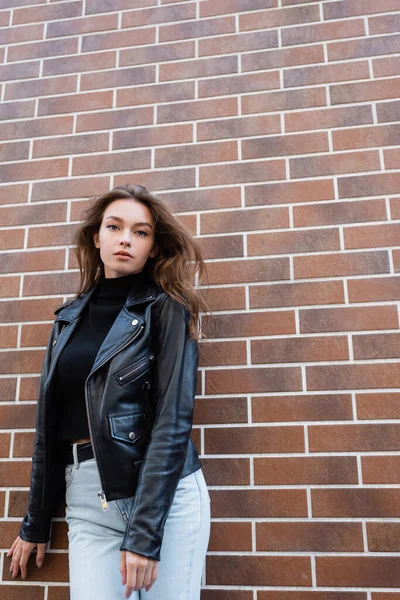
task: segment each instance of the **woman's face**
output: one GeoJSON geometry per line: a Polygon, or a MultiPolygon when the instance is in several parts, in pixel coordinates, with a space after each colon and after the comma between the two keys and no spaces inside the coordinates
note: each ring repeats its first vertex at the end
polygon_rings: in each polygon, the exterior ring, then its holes
{"type": "Polygon", "coordinates": [[[106,208],[99,231],[94,236],[95,247],[100,249],[100,257],[104,264],[105,278],[113,278],[140,272],[143,268],[149,256],[155,256],[158,251],[155,241],[154,221],[150,210],[141,202],[129,199],[120,199],[113,202],[106,208]],[[126,257],[115,254],[123,249],[132,256],[126,257]]]}

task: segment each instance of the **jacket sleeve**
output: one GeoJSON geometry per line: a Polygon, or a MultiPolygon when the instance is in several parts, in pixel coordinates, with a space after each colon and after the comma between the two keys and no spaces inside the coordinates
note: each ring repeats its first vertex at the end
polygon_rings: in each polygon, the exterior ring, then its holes
{"type": "Polygon", "coordinates": [[[52,516],[51,515],[51,495],[45,485],[44,457],[45,449],[45,440],[43,435],[44,411],[44,384],[47,377],[51,349],[55,331],[54,324],[53,326],[47,346],[43,362],[39,384],[38,396],[36,414],[36,430],[32,460],[28,510],[20,526],[19,535],[23,540],[35,543],[45,543],[49,540],[52,516]]]}
{"type": "Polygon", "coordinates": [[[138,482],[125,533],[120,550],[128,550],[159,561],[165,522],[172,504],[186,458],[193,418],[194,400],[196,392],[199,356],[197,339],[191,338],[187,332],[190,314],[183,305],[168,295],[160,308],[157,331],[155,369],[153,378],[157,403],[156,413],[148,444],[139,475],[138,482]]]}

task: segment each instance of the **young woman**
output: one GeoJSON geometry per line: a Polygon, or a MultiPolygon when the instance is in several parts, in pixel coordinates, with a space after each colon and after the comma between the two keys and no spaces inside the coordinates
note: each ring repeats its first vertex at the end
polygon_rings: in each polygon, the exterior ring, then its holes
{"type": "Polygon", "coordinates": [[[65,499],[68,528],[71,600],[116,600],[133,596],[150,600],[198,600],[210,531],[210,499],[197,451],[190,437],[198,366],[198,319],[200,310],[208,311],[207,305],[193,286],[193,277],[206,271],[198,243],[163,203],[141,186],[128,184],[116,187],[95,201],[88,210],[74,240],[80,272],[80,287],[75,297],[58,308],[46,351],[39,386],[37,416],[28,511],[22,522],[18,536],[9,550],[11,575],[26,578],[28,557],[37,545],[36,565],[43,565],[46,544],[50,537],[51,520],[61,499],[65,499]]]}

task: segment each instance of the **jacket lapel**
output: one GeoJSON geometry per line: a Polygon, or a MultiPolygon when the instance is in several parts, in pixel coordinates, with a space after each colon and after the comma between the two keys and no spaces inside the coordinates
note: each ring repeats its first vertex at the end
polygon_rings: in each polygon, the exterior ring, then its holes
{"type": "MultiPolygon", "coordinates": [[[[134,305],[150,302],[156,298],[159,286],[144,272],[142,277],[136,281],[134,286],[129,292],[125,304],[121,309],[101,345],[96,357],[89,375],[101,365],[134,339],[141,331],[144,326],[143,317],[131,310],[134,305]]],[[[71,336],[81,316],[97,287],[96,284],[75,300],[71,300],[59,307],[54,312],[57,316],[54,323],[63,321],[68,323],[60,340],[59,347],[54,349],[49,369],[49,377],[54,371],[54,367],[63,347],[71,336]]],[[[60,328],[58,334],[61,335],[60,328]]]]}

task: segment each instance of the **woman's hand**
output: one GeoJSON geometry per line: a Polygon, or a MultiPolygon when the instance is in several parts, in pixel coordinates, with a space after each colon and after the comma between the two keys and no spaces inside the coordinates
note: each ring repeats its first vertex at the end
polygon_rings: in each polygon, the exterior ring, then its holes
{"type": "Polygon", "coordinates": [[[122,579],[122,585],[126,585],[125,595],[126,599],[130,597],[133,590],[139,590],[144,587],[147,593],[157,579],[158,571],[158,565],[159,561],[149,558],[145,556],[128,551],[120,551],[120,571],[122,579]]]}
{"type": "Polygon", "coordinates": [[[6,556],[12,556],[12,559],[10,568],[13,578],[17,576],[20,568],[22,579],[26,579],[26,569],[28,560],[31,553],[37,545],[38,551],[37,549],[36,563],[38,567],[41,567],[44,561],[46,543],[34,543],[28,542],[17,536],[6,556]]]}

